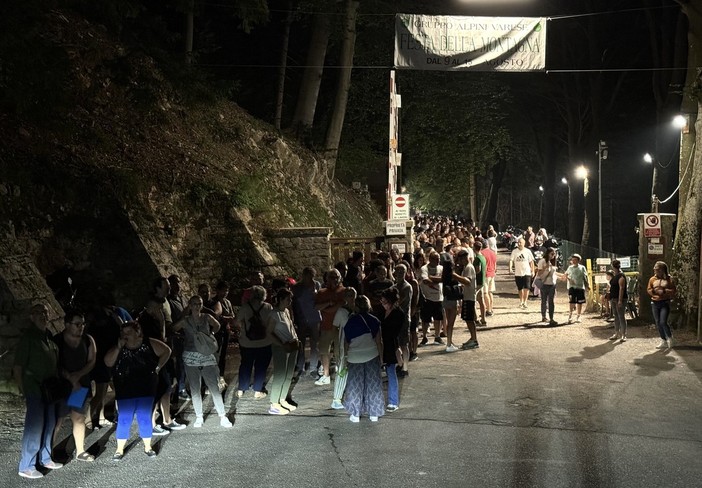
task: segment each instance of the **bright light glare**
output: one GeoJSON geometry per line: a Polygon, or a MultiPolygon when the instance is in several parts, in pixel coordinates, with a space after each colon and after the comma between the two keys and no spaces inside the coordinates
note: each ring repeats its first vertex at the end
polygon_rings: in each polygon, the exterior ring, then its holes
{"type": "Polygon", "coordinates": [[[561,182],[562,184],[566,185],[568,184],[568,180],[564,177],[562,177],[561,182]]]}
{"type": "Polygon", "coordinates": [[[575,173],[577,178],[580,179],[585,179],[588,177],[588,173],[587,169],[583,166],[579,166],[578,168],[577,166],[575,173]]]}
{"type": "Polygon", "coordinates": [[[539,190],[542,192],[544,192],[544,188],[541,184],[539,187],[539,190]]]}
{"type": "Polygon", "coordinates": [[[685,116],[681,115],[677,115],[673,120],[673,126],[678,129],[682,129],[687,126],[687,119],[685,116]]]}
{"type": "Polygon", "coordinates": [[[651,163],[653,162],[653,158],[649,153],[645,153],[643,157],[643,160],[647,163],[651,163]]]}

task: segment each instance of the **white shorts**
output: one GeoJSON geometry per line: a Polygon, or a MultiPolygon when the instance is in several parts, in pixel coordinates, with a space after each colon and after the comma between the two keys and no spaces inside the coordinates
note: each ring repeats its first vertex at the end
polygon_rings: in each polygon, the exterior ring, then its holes
{"type": "Polygon", "coordinates": [[[493,294],[496,290],[495,285],[495,277],[486,277],[486,281],[484,285],[484,288],[489,292],[493,292],[493,294]]]}

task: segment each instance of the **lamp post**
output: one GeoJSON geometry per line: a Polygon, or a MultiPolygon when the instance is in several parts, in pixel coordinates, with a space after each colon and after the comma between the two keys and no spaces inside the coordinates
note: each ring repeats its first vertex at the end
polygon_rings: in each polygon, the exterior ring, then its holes
{"type": "Polygon", "coordinates": [[[539,227],[542,227],[542,216],[543,206],[544,188],[541,184],[538,188],[540,192],[540,197],[539,218],[539,227]]]}
{"type": "Polygon", "coordinates": [[[606,142],[600,139],[598,146],[598,247],[601,254],[603,249],[602,240],[602,168],[601,170],[602,160],[608,159],[608,148],[606,142]]]}
{"type": "Polygon", "coordinates": [[[658,181],[658,164],[650,153],[646,153],[643,157],[644,162],[648,163],[653,165],[653,171],[651,193],[651,213],[658,213],[658,206],[660,202],[656,193],[656,185],[658,181]]]}

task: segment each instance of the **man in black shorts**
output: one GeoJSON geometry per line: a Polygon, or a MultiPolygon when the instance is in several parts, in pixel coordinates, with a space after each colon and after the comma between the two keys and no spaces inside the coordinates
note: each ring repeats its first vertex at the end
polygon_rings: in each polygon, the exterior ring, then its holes
{"type": "Polygon", "coordinates": [[[443,306],[442,274],[443,268],[439,263],[440,256],[436,251],[432,251],[427,258],[429,262],[420,269],[420,274],[419,281],[424,300],[420,310],[420,318],[422,322],[422,332],[423,336],[420,346],[425,346],[428,342],[427,334],[430,323],[433,319],[434,327],[434,345],[442,345],[444,343],[440,336],[441,330],[441,326],[444,315],[443,306]]]}

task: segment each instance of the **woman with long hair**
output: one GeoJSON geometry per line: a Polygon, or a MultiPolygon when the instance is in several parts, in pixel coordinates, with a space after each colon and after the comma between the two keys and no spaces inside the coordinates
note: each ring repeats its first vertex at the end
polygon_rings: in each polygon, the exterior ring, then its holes
{"type": "Polygon", "coordinates": [[[626,334],[627,326],[625,314],[627,299],[627,284],[625,275],[621,271],[621,265],[619,260],[615,259],[611,263],[614,274],[609,283],[610,305],[610,311],[614,318],[615,332],[609,339],[614,340],[619,339],[623,342],[627,341],[626,334]]]}
{"type": "Polygon", "coordinates": [[[371,422],[377,422],[379,417],[383,415],[385,410],[381,379],[381,363],[382,347],[379,320],[370,313],[371,306],[367,297],[362,295],[357,298],[355,303],[357,313],[350,318],[344,327],[347,354],[346,357],[348,374],[345,406],[351,422],[357,423],[363,413],[368,413],[371,422]]]}
{"type": "Polygon", "coordinates": [[[669,273],[667,264],[662,261],[657,261],[654,266],[654,275],[649,280],[647,287],[647,292],[651,298],[653,315],[661,340],[657,349],[673,348],[673,340],[671,330],[667,322],[670,310],[670,300],[675,297],[676,291],[676,287],[673,279],[669,273]]]}
{"type": "Polygon", "coordinates": [[[547,309],[548,311],[548,321],[550,326],[554,326],[558,324],[554,319],[554,311],[555,313],[554,301],[557,279],[556,250],[553,248],[548,248],[543,257],[539,262],[537,268],[537,277],[542,281],[542,286],[540,291],[541,299],[541,304],[542,322],[547,322],[547,309]]]}
{"type": "Polygon", "coordinates": [[[381,331],[383,350],[382,360],[386,366],[386,370],[388,382],[388,399],[387,410],[393,412],[399,408],[399,387],[396,366],[402,366],[402,361],[401,354],[398,354],[399,342],[399,338],[403,327],[407,327],[407,315],[399,307],[399,292],[397,288],[393,287],[382,292],[380,302],[384,310],[384,314],[381,320],[381,331]]]}
{"type": "Polygon", "coordinates": [[[288,289],[284,288],[279,290],[273,298],[273,309],[269,316],[267,330],[272,345],[273,375],[269,392],[271,404],[268,413],[272,415],[285,415],[297,408],[294,404],[288,401],[297,358],[299,343],[297,335],[290,316],[289,309],[292,302],[292,294],[288,289]]]}

